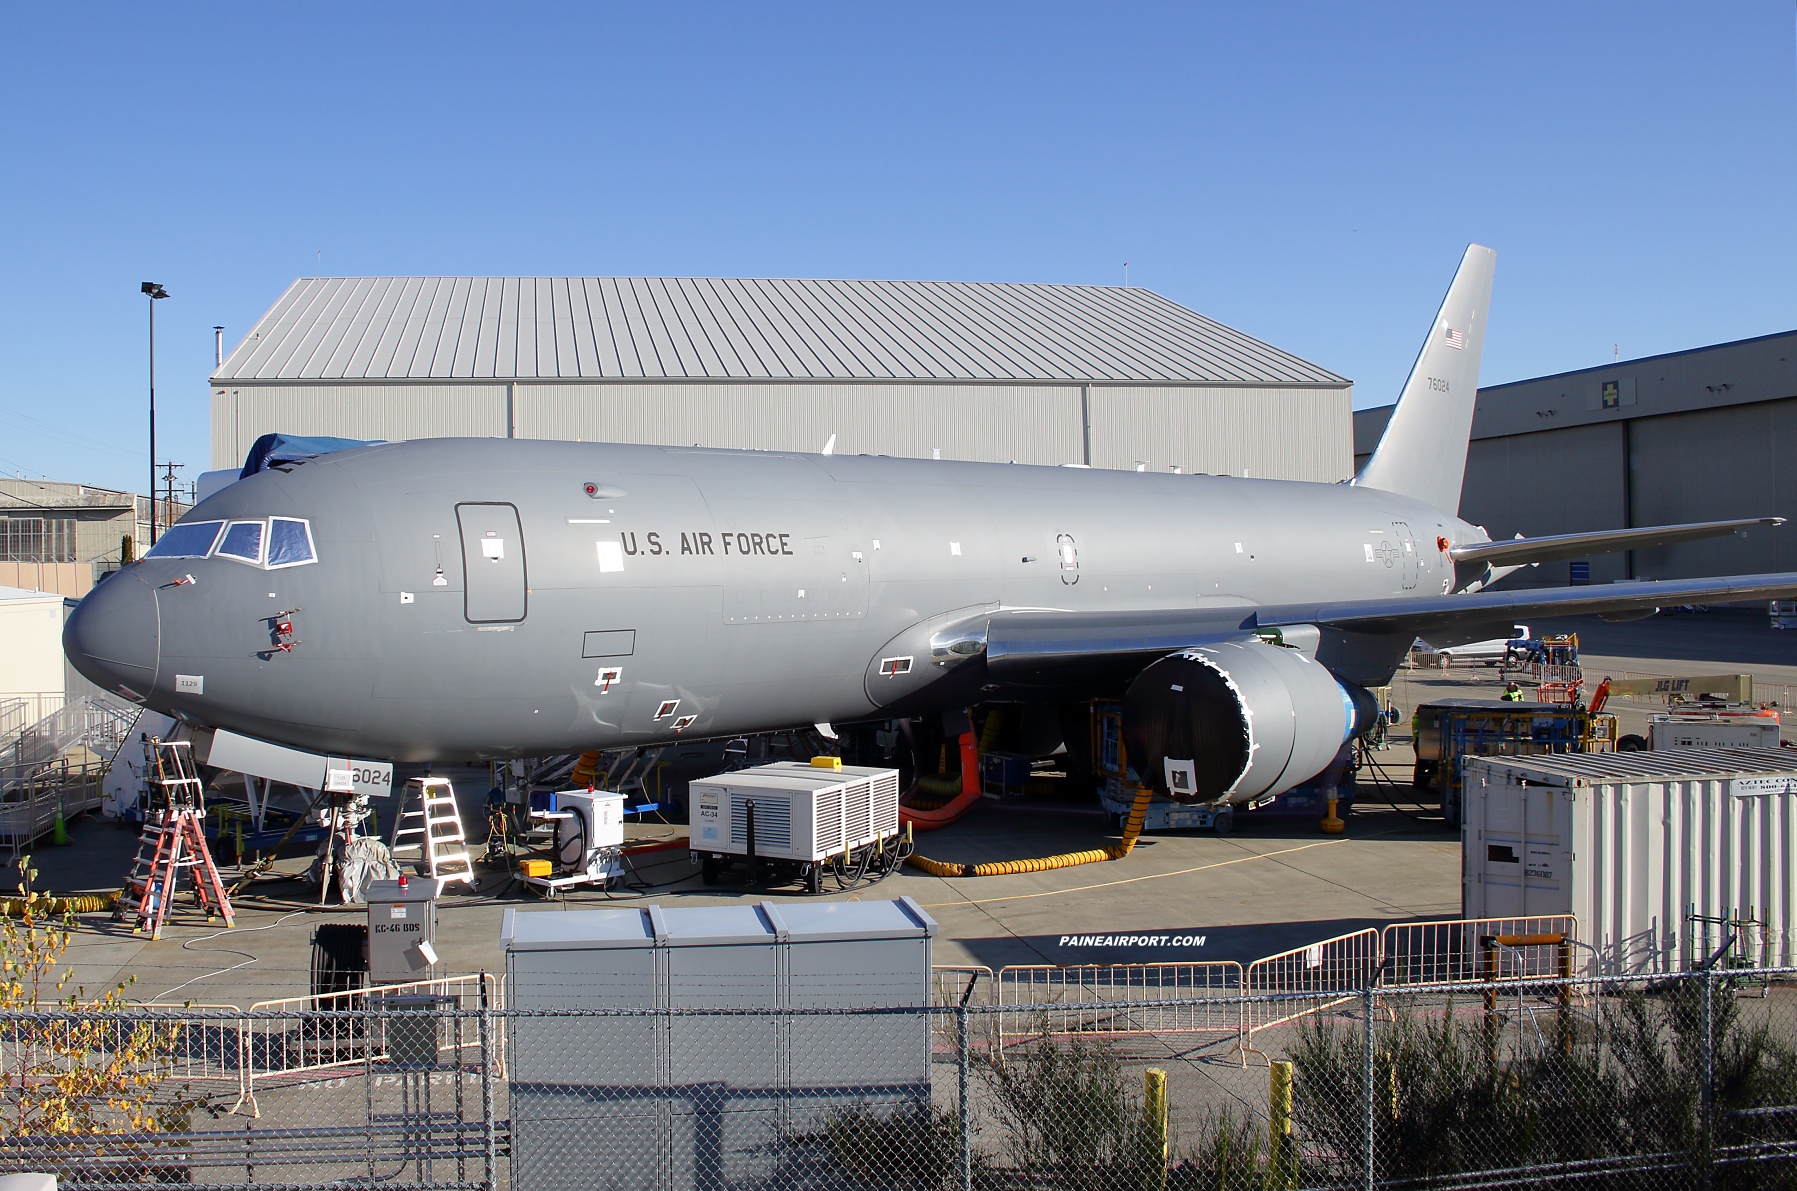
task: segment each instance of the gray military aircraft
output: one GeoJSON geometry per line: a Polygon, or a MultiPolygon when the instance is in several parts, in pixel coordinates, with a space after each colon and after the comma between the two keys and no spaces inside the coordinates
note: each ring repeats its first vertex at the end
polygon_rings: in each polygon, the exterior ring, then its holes
{"type": "Polygon", "coordinates": [[[1330,484],[890,458],[516,440],[426,439],[346,449],[252,475],[197,504],[143,559],[90,593],[67,622],[64,647],[75,667],[100,685],[185,721],[319,752],[380,759],[511,758],[934,714],[986,702],[1046,704],[1124,693],[1124,733],[1139,774],[1179,800],[1247,802],[1311,779],[1377,714],[1366,687],[1386,684],[1419,634],[1440,646],[1503,635],[1520,618],[1585,612],[1629,619],[1668,604],[1797,596],[1797,573],[1508,592],[1486,590],[1499,577],[1532,562],[1730,533],[1777,518],[1498,541],[1457,515],[1496,254],[1469,246],[1376,452],[1352,483],[1330,484]]]}

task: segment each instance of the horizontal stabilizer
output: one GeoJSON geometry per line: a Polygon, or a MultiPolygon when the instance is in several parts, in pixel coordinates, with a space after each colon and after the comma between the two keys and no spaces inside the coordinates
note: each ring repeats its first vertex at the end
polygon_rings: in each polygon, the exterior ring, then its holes
{"type": "Polygon", "coordinates": [[[1782,525],[1785,519],[1778,517],[1757,518],[1548,536],[1454,546],[1447,552],[1456,565],[1486,563],[1496,566],[1518,566],[1649,547],[1738,533],[1752,527],[1782,525]]]}

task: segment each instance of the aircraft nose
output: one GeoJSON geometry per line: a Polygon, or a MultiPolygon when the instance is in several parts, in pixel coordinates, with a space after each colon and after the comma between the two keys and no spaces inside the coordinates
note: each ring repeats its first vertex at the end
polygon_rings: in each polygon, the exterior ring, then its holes
{"type": "Polygon", "coordinates": [[[63,639],[65,654],[76,669],[103,689],[111,691],[123,685],[140,697],[148,695],[153,685],[159,658],[159,616],[156,590],[127,572],[113,576],[83,598],[66,623],[63,639]]]}

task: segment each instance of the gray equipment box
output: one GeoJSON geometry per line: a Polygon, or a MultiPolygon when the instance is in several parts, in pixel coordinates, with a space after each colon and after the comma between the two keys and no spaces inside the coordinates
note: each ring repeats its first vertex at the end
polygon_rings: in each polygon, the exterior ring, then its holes
{"type": "Polygon", "coordinates": [[[441,882],[432,878],[411,878],[407,881],[379,880],[370,883],[368,895],[368,933],[369,979],[372,986],[392,985],[432,979],[437,959],[435,949],[436,904],[441,882]]]}
{"type": "Polygon", "coordinates": [[[510,1043],[514,1181],[517,1191],[590,1191],[632,1188],[694,1188],[763,1182],[777,1175],[778,1138],[821,1132],[832,1113],[859,1104],[883,1114],[929,1104],[930,1024],[928,1014],[833,1015],[680,1013],[695,1009],[909,1008],[929,1005],[934,921],[910,898],[878,902],[787,903],[663,910],[660,906],[576,911],[506,911],[502,935],[507,947],[508,1003],[519,1010],[653,1010],[610,1016],[514,1018],[510,1043]]]}

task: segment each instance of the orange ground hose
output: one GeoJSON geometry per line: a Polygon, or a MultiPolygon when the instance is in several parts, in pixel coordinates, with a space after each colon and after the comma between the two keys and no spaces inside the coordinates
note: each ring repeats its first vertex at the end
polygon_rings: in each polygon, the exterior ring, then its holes
{"type": "Polygon", "coordinates": [[[907,862],[934,876],[947,877],[1006,875],[1043,871],[1123,858],[1130,853],[1143,828],[1146,809],[1153,792],[1145,786],[1138,791],[1122,837],[1118,844],[1103,848],[1039,858],[969,865],[942,862],[914,853],[907,862]]]}
{"type": "Polygon", "coordinates": [[[951,824],[960,818],[981,799],[982,793],[977,789],[969,793],[964,793],[950,801],[927,808],[922,806],[900,806],[900,823],[909,823],[917,830],[933,830],[951,824]]]}
{"type": "Polygon", "coordinates": [[[598,750],[581,754],[575,767],[570,775],[571,789],[587,789],[592,787],[595,778],[600,755],[598,750]]]}

